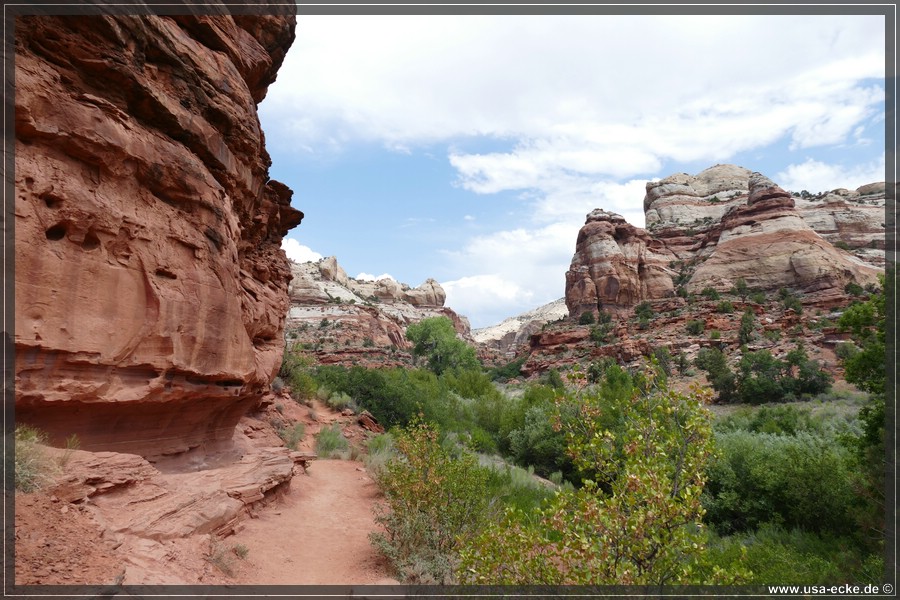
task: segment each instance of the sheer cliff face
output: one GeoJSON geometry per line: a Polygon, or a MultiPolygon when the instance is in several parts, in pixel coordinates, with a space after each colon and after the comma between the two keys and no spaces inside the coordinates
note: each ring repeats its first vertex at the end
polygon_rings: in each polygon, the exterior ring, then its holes
{"type": "Polygon", "coordinates": [[[230,438],[235,424],[272,378],[280,363],[290,270],[279,241],[303,216],[290,206],[291,190],[268,177],[269,160],[256,110],[294,38],[294,16],[96,17],[29,17],[16,19],[15,264],[16,419],[42,427],[58,440],[77,433],[83,448],[135,452],[151,457],[230,438]]]}

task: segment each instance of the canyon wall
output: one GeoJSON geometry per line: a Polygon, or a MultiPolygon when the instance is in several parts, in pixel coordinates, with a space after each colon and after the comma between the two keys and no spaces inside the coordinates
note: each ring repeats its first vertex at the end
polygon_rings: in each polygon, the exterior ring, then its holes
{"type": "Polygon", "coordinates": [[[627,311],[640,302],[675,297],[680,286],[687,293],[697,293],[708,287],[721,291],[730,290],[736,280],[742,277],[753,290],[772,291],[784,287],[803,294],[805,299],[825,307],[846,300],[844,289],[850,282],[862,285],[875,284],[884,264],[884,183],[869,184],[854,191],[841,189],[815,195],[787,192],[763,175],[735,165],[717,165],[694,175],[680,173],[647,184],[644,205],[647,229],[630,226],[621,216],[599,209],[591,211],[579,233],[570,268],[566,275],[565,299],[571,317],[598,310],[627,311]]]}
{"type": "Polygon", "coordinates": [[[57,443],[75,433],[83,449],[131,452],[151,457],[230,440],[237,421],[259,398],[280,366],[290,269],[279,242],[304,216],[290,205],[292,191],[267,175],[270,163],[256,110],[294,38],[295,16],[48,16],[16,18],[15,38],[15,324],[16,420],[41,427],[57,443]]]}

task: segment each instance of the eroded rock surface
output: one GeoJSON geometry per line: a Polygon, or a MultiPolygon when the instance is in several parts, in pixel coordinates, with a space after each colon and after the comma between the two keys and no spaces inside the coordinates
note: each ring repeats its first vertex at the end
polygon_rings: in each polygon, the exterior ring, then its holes
{"type": "Polygon", "coordinates": [[[409,325],[427,318],[442,316],[450,319],[460,337],[471,342],[470,324],[467,319],[444,305],[446,293],[437,281],[429,279],[416,288],[387,278],[374,281],[359,280],[349,277],[333,256],[315,262],[291,263],[293,279],[290,285],[291,306],[286,325],[288,342],[314,352],[319,362],[334,364],[365,364],[375,366],[393,366],[408,365],[411,360],[408,350],[411,346],[406,337],[406,330],[409,325]]]}
{"type": "Polygon", "coordinates": [[[279,241],[303,216],[290,206],[291,190],[268,177],[269,160],[256,110],[294,38],[295,18],[288,16],[161,17],[153,16],[23,17],[16,18],[15,177],[16,418],[44,429],[56,443],[77,433],[83,448],[158,456],[217,441],[229,442],[236,422],[259,397],[280,365],[290,271],[279,241]]]}
{"type": "Polygon", "coordinates": [[[841,189],[812,196],[807,192],[791,194],[763,175],[734,165],[716,165],[694,176],[681,173],[648,184],[644,202],[647,230],[628,225],[621,216],[598,209],[589,214],[576,242],[576,250],[566,277],[566,303],[571,317],[603,308],[621,312],[641,302],[672,298],[680,285],[690,294],[711,287],[720,291],[730,290],[738,278],[743,278],[752,289],[767,291],[785,288],[804,294],[804,301],[826,308],[846,301],[845,286],[851,282],[864,286],[876,283],[884,262],[884,183],[866,185],[853,192],[841,189]]]}

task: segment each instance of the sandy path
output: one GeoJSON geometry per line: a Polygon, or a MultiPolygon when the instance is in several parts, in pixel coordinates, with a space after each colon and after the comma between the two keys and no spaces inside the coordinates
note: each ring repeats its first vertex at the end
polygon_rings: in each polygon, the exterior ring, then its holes
{"type": "Polygon", "coordinates": [[[380,492],[359,461],[317,460],[309,467],[309,474],[296,476],[283,503],[260,511],[258,518],[246,520],[241,531],[227,540],[229,546],[241,544],[249,550],[246,559],[236,561],[236,580],[246,584],[293,585],[328,584],[347,585],[393,584],[388,566],[369,543],[368,534],[376,529],[372,509],[380,496],[380,492]]]}

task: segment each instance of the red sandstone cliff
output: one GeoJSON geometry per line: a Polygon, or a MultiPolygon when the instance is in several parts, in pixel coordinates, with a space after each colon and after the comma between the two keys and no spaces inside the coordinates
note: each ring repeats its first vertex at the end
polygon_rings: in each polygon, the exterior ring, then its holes
{"type": "Polygon", "coordinates": [[[15,181],[16,419],[42,428],[58,441],[76,433],[84,449],[104,449],[158,456],[230,438],[241,415],[256,402],[280,365],[290,270],[279,241],[303,216],[290,206],[291,190],[268,177],[269,160],[256,110],[294,38],[294,16],[230,17],[89,16],[16,18],[15,181]]]}

